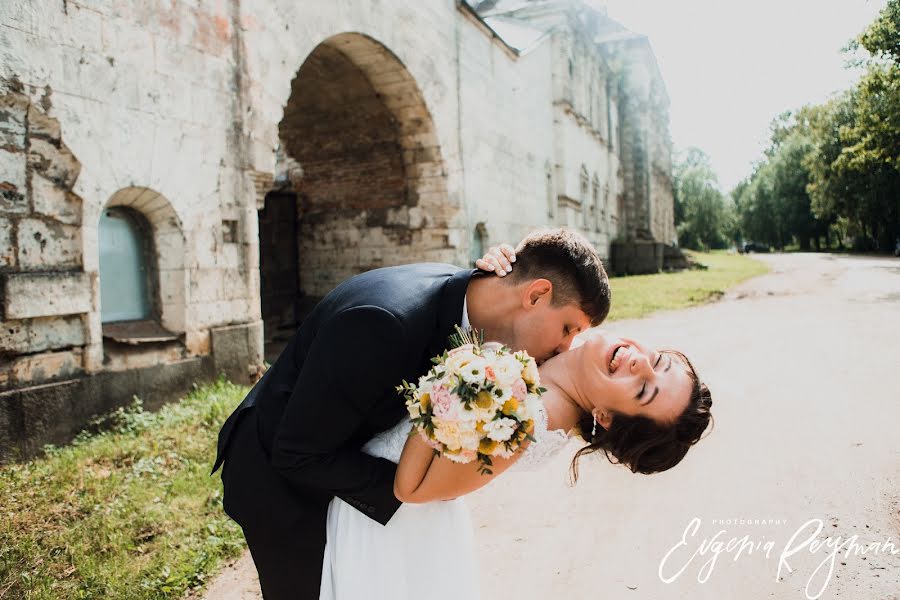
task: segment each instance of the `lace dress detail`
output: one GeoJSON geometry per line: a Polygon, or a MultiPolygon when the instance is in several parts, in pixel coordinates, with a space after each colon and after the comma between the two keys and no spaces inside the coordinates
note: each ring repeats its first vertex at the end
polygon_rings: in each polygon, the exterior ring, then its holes
{"type": "Polygon", "coordinates": [[[537,440],[529,444],[524,453],[509,471],[518,470],[532,471],[536,470],[545,464],[556,455],[568,444],[569,438],[568,434],[560,429],[548,430],[548,417],[543,404],[539,404],[538,414],[536,416],[533,437],[537,440]]]}
{"type": "Polygon", "coordinates": [[[389,429],[381,432],[376,435],[365,444],[362,448],[362,452],[374,456],[384,458],[398,464],[404,446],[411,428],[412,424],[408,417],[403,417],[396,425],[389,429]]]}

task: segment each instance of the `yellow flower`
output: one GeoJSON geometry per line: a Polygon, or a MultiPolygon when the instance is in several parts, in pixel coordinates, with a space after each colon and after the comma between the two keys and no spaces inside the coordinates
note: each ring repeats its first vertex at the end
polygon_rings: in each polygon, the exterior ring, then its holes
{"type": "Polygon", "coordinates": [[[478,451],[483,454],[490,455],[497,448],[498,442],[486,438],[481,440],[479,444],[478,451]]]}
{"type": "Polygon", "coordinates": [[[431,406],[430,394],[425,392],[420,398],[419,402],[423,411],[427,411],[430,410],[431,406]]]}
{"type": "Polygon", "coordinates": [[[493,397],[490,392],[482,391],[477,394],[475,401],[475,406],[482,409],[489,409],[493,402],[493,397]]]}
{"type": "Polygon", "coordinates": [[[511,397],[504,403],[501,410],[504,414],[511,415],[517,411],[519,406],[519,400],[515,397],[511,397]]]}

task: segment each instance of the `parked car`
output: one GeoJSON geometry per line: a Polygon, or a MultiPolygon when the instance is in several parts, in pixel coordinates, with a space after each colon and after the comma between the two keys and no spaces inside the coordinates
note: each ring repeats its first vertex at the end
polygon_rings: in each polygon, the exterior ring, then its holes
{"type": "Polygon", "coordinates": [[[753,252],[760,253],[769,253],[771,250],[769,246],[765,244],[754,242],[746,242],[738,249],[742,253],[749,253],[753,252]]]}

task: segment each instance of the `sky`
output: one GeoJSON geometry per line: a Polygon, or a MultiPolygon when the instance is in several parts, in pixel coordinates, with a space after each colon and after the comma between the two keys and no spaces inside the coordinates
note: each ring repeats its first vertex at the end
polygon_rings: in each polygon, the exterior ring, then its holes
{"type": "Polygon", "coordinates": [[[728,191],[751,172],[753,162],[760,158],[768,140],[770,121],[783,111],[826,100],[834,92],[849,88],[858,78],[861,71],[845,69],[847,57],[841,49],[875,19],[888,0],[591,0],[592,5],[607,6],[610,16],[632,30],[649,36],[671,99],[671,129],[676,151],[695,145],[709,155],[723,191],[728,191]]]}

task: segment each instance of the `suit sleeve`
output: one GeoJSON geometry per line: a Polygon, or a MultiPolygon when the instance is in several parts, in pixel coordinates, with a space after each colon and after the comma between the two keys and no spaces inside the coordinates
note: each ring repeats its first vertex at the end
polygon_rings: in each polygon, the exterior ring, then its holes
{"type": "Polygon", "coordinates": [[[406,348],[403,325],[391,313],[378,307],[364,306],[349,309],[337,314],[321,327],[309,350],[275,436],[271,460],[273,467],[292,483],[304,487],[323,490],[340,497],[377,522],[385,525],[401,504],[392,493],[396,465],[384,458],[374,457],[346,445],[349,438],[357,432],[380,398],[400,382],[406,348]]]}

